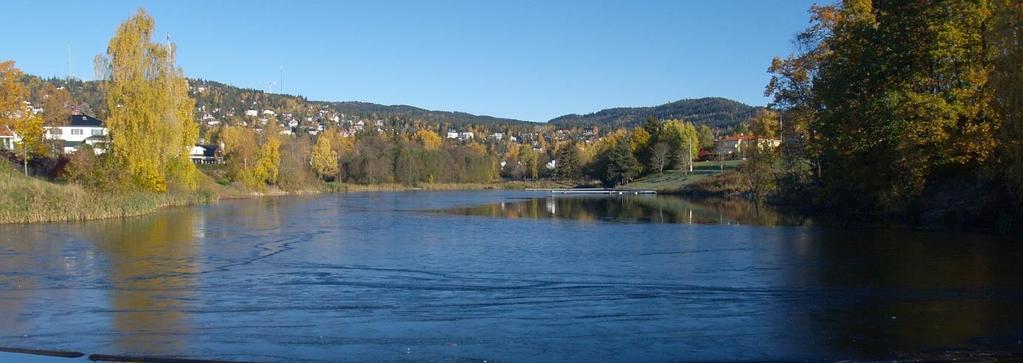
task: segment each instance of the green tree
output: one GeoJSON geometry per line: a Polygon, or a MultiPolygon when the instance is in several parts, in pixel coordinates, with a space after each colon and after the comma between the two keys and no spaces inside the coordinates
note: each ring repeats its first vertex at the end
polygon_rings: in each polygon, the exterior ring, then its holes
{"type": "Polygon", "coordinates": [[[581,167],[578,147],[573,143],[567,143],[562,145],[558,150],[555,158],[556,164],[555,174],[558,179],[567,180],[578,180],[581,176],[581,167]]]}
{"type": "Polygon", "coordinates": [[[701,124],[697,129],[698,143],[700,149],[706,149],[713,148],[715,144],[715,139],[712,128],[705,124],[701,124]]]}
{"type": "Polygon", "coordinates": [[[637,160],[632,152],[630,145],[629,140],[624,140],[616,143],[608,152],[608,162],[605,177],[608,184],[615,186],[623,185],[631,181],[642,172],[642,164],[637,160]]]}

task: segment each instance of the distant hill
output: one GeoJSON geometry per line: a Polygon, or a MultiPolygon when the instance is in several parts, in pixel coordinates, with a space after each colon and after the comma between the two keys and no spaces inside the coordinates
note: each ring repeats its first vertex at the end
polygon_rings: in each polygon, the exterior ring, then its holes
{"type": "Polygon", "coordinates": [[[365,102],[351,101],[336,102],[332,101],[309,101],[305,97],[289,95],[267,93],[257,90],[237,87],[213,81],[194,79],[189,82],[193,86],[193,94],[199,106],[207,105],[206,109],[219,108],[227,109],[240,113],[246,109],[255,107],[274,108],[285,112],[302,113],[299,109],[304,105],[319,109],[330,109],[336,112],[365,118],[418,120],[428,122],[445,123],[455,125],[522,125],[526,124],[533,125],[537,123],[513,119],[471,114],[463,112],[436,111],[405,105],[385,105],[365,102]],[[199,85],[207,89],[203,92],[194,92],[199,85]]]}
{"type": "Polygon", "coordinates": [[[716,97],[709,98],[687,99],[651,107],[626,107],[606,109],[585,115],[571,114],[562,116],[552,119],[548,123],[561,127],[576,127],[595,126],[607,128],[626,127],[634,127],[640,125],[650,116],[654,116],[661,120],[670,119],[681,119],[699,124],[705,124],[713,127],[728,128],[736,125],[753,115],[760,107],[750,106],[733,100],[716,97]]]}
{"type": "MultiPolygon", "coordinates": [[[[391,119],[412,120],[458,126],[469,125],[512,126],[535,126],[544,124],[534,122],[457,112],[429,110],[405,105],[384,105],[365,102],[345,102],[311,101],[302,96],[268,93],[260,90],[238,87],[210,80],[196,79],[189,79],[190,93],[196,100],[197,117],[201,117],[203,112],[211,112],[218,109],[220,116],[229,112],[240,115],[249,109],[271,109],[281,113],[291,113],[302,118],[316,115],[319,110],[329,110],[351,116],[368,119],[391,119]]],[[[73,98],[82,103],[83,112],[103,119],[107,116],[105,112],[105,100],[98,82],[52,78],[48,79],[32,76],[26,76],[27,84],[34,94],[45,82],[69,89],[73,98]]]]}

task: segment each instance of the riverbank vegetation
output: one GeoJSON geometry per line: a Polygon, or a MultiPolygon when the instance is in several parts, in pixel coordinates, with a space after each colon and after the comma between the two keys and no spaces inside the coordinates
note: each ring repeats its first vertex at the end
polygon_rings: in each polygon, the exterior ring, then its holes
{"type": "Polygon", "coordinates": [[[774,75],[766,91],[783,120],[781,134],[784,141],[779,151],[767,151],[754,162],[771,197],[782,203],[792,203],[863,218],[898,218],[927,224],[1019,224],[1023,201],[1023,116],[1023,4],[1015,0],[892,2],[849,0],[837,5],[815,6],[810,10],[811,26],[796,37],[798,53],[774,60],[769,71],[774,75]]]}

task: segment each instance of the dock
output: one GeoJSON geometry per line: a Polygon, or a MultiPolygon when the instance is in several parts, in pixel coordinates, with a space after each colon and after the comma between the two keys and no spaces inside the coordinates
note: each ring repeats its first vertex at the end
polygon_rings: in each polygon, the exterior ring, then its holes
{"type": "Polygon", "coordinates": [[[596,194],[619,195],[653,195],[658,194],[653,190],[614,189],[610,188],[556,188],[552,189],[538,188],[527,188],[526,191],[537,192],[548,192],[552,194],[596,194]]]}

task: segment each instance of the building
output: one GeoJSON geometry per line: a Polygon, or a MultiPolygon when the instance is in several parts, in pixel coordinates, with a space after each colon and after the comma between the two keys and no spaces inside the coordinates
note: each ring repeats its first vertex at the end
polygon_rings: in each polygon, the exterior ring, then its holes
{"type": "Polygon", "coordinates": [[[67,125],[56,127],[45,127],[46,131],[45,137],[49,140],[59,140],[63,141],[62,151],[65,153],[71,153],[77,150],[83,144],[87,144],[94,147],[94,150],[98,155],[104,152],[103,144],[106,143],[108,136],[108,130],[104,125],[102,121],[93,117],[86,115],[71,115],[67,125]]]}
{"type": "Polygon", "coordinates": [[[8,126],[4,125],[0,125],[0,150],[14,150],[16,143],[20,142],[20,139],[17,134],[12,131],[8,126]]]}
{"type": "Polygon", "coordinates": [[[781,143],[781,139],[761,138],[750,135],[745,135],[741,134],[736,136],[721,137],[715,144],[715,155],[720,158],[735,158],[742,157],[744,148],[755,143],[762,147],[777,148],[781,143]]]}
{"type": "Polygon", "coordinates": [[[200,145],[198,144],[193,146],[190,152],[189,159],[196,164],[220,164],[224,162],[221,152],[220,146],[216,145],[200,145]]]}
{"type": "Polygon", "coordinates": [[[451,139],[456,139],[459,137],[459,133],[457,131],[449,130],[446,134],[446,138],[451,139]]]}

